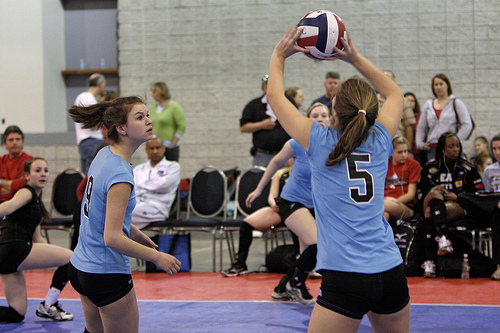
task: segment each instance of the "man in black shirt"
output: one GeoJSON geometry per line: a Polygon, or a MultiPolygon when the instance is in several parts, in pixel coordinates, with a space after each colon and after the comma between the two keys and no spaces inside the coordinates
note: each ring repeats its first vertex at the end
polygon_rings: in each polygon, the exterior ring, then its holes
{"type": "Polygon", "coordinates": [[[290,138],[277,120],[271,108],[267,103],[266,92],[267,94],[267,74],[262,79],[262,87],[263,95],[250,101],[244,108],[240,122],[240,131],[243,133],[252,133],[252,141],[253,145],[251,149],[251,155],[254,156],[253,165],[257,165],[266,167],[272,158],[280,151],[283,146],[290,138]]]}

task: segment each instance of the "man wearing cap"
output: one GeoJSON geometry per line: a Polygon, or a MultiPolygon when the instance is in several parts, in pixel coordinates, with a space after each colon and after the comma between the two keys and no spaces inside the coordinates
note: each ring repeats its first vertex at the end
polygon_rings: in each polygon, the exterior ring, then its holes
{"type": "Polygon", "coordinates": [[[266,92],[267,94],[267,84],[268,74],[262,78],[262,89],[263,95],[250,101],[244,108],[240,122],[240,131],[243,133],[252,133],[252,141],[253,145],[250,152],[253,157],[253,165],[267,167],[271,159],[280,151],[283,146],[290,138],[277,120],[275,115],[267,101],[266,92]]]}

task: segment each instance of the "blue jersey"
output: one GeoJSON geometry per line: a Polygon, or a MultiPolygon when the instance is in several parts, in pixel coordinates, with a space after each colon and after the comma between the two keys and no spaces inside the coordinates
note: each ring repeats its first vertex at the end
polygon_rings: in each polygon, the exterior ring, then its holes
{"type": "Polygon", "coordinates": [[[395,243],[392,229],[383,216],[385,178],[388,166],[387,162],[393,151],[391,138],[384,126],[376,122],[365,141],[349,156],[333,166],[327,167],[325,163],[330,153],[340,138],[340,133],[336,129],[326,128],[314,123],[311,130],[308,154],[312,171],[312,187],[318,233],[317,271],[321,269],[372,274],[386,271],[395,267],[402,263],[401,253],[395,243]]]}
{"type": "Polygon", "coordinates": [[[132,185],[132,189],[126,210],[122,233],[129,238],[131,222],[131,214],[136,202],[134,188],[134,181],[132,167],[124,159],[110,151],[109,146],[101,149],[91,164],[88,174],[88,179],[81,210],[81,223],[78,244],[70,260],[74,267],[83,272],[107,274],[111,273],[130,274],[130,263],[128,257],[107,247],[104,242],[104,232],[107,194],[111,186],[118,183],[128,183],[132,185]]]}
{"type": "Polygon", "coordinates": [[[280,195],[283,198],[291,202],[297,202],[302,204],[306,207],[310,209],[314,207],[312,199],[311,188],[311,170],[307,154],[303,147],[292,138],[289,142],[294,154],[294,158],[292,171],[280,195]]]}

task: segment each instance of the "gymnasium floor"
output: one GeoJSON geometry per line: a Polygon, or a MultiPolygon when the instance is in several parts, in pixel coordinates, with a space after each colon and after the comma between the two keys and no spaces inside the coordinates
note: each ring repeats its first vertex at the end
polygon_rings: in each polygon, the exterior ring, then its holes
{"type": "MultiPolygon", "coordinates": [[[[193,241],[193,272],[182,272],[172,276],[162,273],[147,273],[140,271],[141,267],[134,267],[133,278],[139,303],[140,319],[140,332],[306,332],[309,318],[313,307],[290,302],[272,302],[269,296],[282,275],[270,273],[253,273],[243,277],[224,278],[218,273],[211,273],[210,249],[210,241],[203,236],[194,236],[193,241]]],[[[500,282],[484,278],[465,281],[458,279],[428,279],[413,277],[408,279],[412,303],[411,332],[500,332],[500,282]]],[[[68,285],[63,292],[60,300],[64,309],[75,314],[75,319],[70,322],[54,322],[36,317],[35,312],[37,304],[44,298],[54,270],[26,271],[29,301],[27,316],[22,324],[0,324],[0,332],[84,332],[84,319],[77,293],[68,285]]],[[[257,238],[252,246],[252,254],[249,263],[249,268],[257,270],[263,261],[263,241],[257,238]]],[[[317,295],[320,284],[320,279],[307,281],[312,295],[317,295]]],[[[370,325],[365,317],[359,332],[372,332],[370,325]]],[[[6,305],[2,289],[0,293],[0,305],[6,305]]]]}

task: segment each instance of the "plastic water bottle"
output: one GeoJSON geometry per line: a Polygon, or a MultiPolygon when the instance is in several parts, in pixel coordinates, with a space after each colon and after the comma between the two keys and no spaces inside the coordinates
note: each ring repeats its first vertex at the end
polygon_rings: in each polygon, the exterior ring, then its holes
{"type": "Polygon", "coordinates": [[[105,58],[101,58],[101,60],[100,65],[101,69],[105,69],[106,65],[105,62],[105,58]]]}
{"type": "Polygon", "coordinates": [[[467,253],[464,253],[463,257],[462,268],[461,279],[464,280],[468,280],[470,277],[470,266],[467,253]]]}
{"type": "Polygon", "coordinates": [[[80,59],[80,63],[79,67],[80,65],[80,70],[84,70],[85,68],[85,64],[84,59],[80,59]]]}

